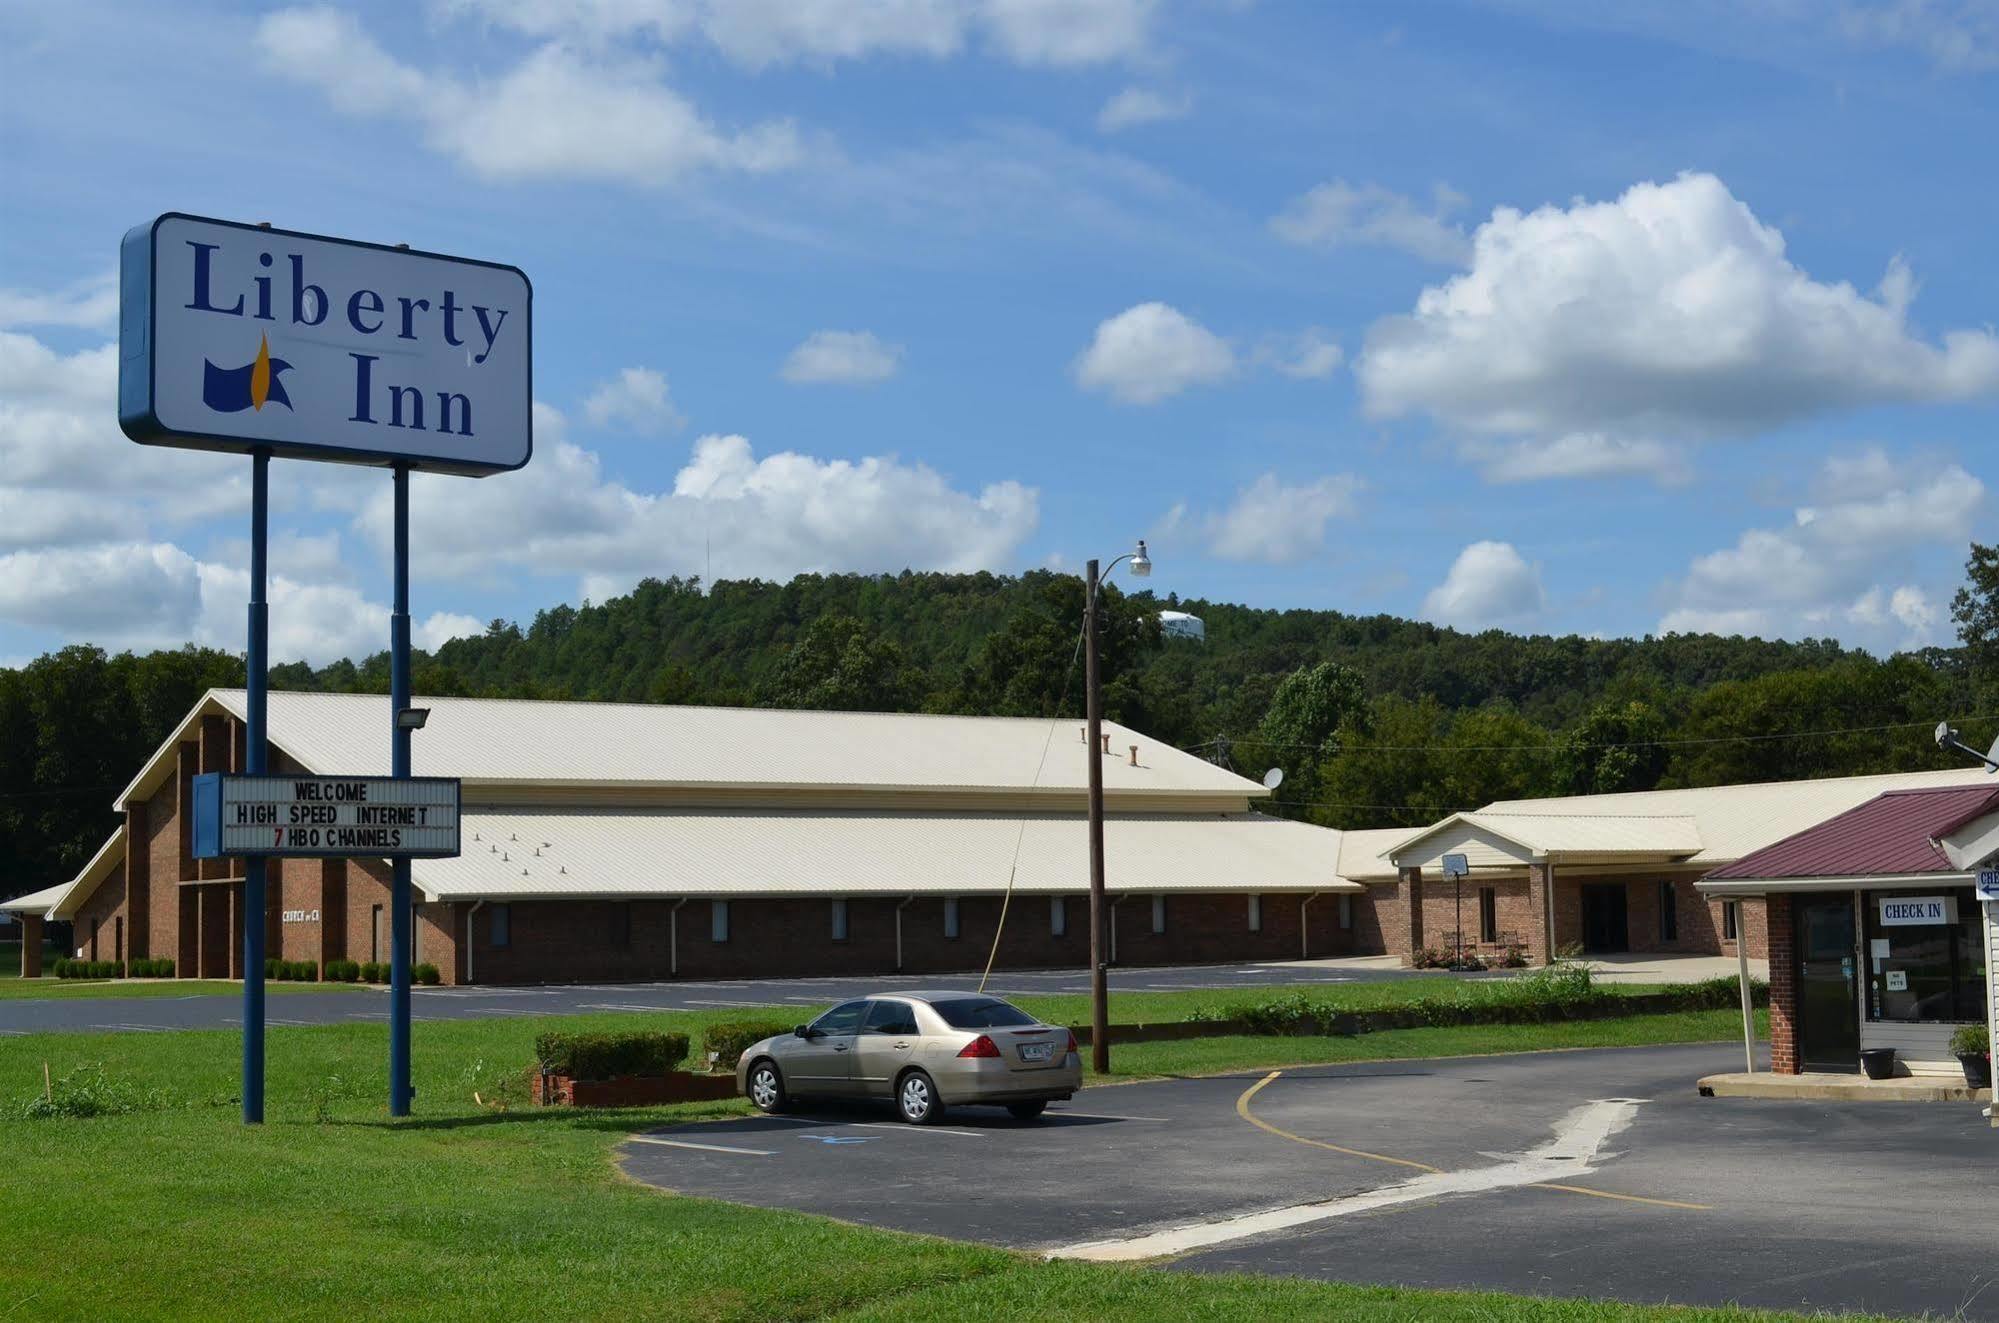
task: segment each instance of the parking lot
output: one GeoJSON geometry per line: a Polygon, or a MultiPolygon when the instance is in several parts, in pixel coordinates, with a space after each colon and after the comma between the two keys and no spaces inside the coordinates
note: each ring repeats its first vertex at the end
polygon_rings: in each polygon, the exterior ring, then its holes
{"type": "Polygon", "coordinates": [[[1739,1049],[1703,1045],[1314,1067],[1089,1089],[1030,1124],[989,1109],[957,1109],[937,1128],[904,1127],[883,1107],[851,1106],[678,1126],[635,1137],[620,1154],[628,1175],[672,1190],[1071,1257],[1124,1261],[1162,1259],[1185,1271],[1241,1271],[1435,1287],[1480,1287],[1538,1294],[1999,1319],[1999,1137],[1972,1105],[1809,1104],[1699,1099],[1693,1083],[1702,1074],[1740,1066],[1739,1049]]]}

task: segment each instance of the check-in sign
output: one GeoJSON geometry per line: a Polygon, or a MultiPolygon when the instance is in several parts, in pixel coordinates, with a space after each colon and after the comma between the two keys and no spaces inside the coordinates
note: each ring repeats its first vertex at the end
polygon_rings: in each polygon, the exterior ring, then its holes
{"type": "Polygon", "coordinates": [[[1955,898],[1947,895],[1923,896],[1904,896],[1882,895],[1878,900],[1880,923],[1883,927],[1906,926],[1947,925],[1957,922],[1955,898]]]}
{"type": "Polygon", "coordinates": [[[1999,870],[1981,870],[1976,875],[1975,884],[1977,899],[1989,902],[1999,902],[1999,870]]]}
{"type": "Polygon", "coordinates": [[[405,463],[414,468],[476,476],[522,467],[531,454],[531,286],[517,267],[171,213],[129,232],[121,248],[119,417],[127,436],[143,443],[371,464],[405,463]]]}
{"type": "Polygon", "coordinates": [[[194,779],[192,802],[193,851],[196,858],[253,856],[430,858],[455,857],[460,853],[460,782],[454,778],[413,778],[205,774],[194,779]]]}

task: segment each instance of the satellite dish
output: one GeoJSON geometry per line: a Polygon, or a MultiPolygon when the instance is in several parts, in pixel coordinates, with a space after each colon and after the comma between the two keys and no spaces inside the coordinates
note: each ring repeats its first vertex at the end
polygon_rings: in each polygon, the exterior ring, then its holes
{"type": "Polygon", "coordinates": [[[1940,747],[1947,747],[1954,733],[1946,720],[1938,724],[1935,730],[1935,742],[1940,747]]]}
{"type": "Polygon", "coordinates": [[[1266,789],[1274,791],[1280,786],[1284,779],[1284,770],[1280,767],[1273,766],[1263,776],[1262,783],[1266,789]]]}
{"type": "Polygon", "coordinates": [[[1986,757],[1988,775],[1990,774],[1999,773],[1999,738],[1995,738],[1994,743],[1988,751],[1986,757]]]}

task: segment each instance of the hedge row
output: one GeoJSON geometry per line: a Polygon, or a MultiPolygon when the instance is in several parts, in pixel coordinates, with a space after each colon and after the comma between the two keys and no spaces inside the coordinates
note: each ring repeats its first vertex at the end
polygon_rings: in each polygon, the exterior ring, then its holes
{"type": "Polygon", "coordinates": [[[703,1057],[709,1057],[719,1066],[734,1068],[744,1051],[762,1039],[789,1034],[794,1026],[776,1021],[736,1021],[711,1024],[704,1030],[703,1057]]]}
{"type": "MultiPolygon", "coordinates": [[[[393,965],[389,962],[357,962],[349,960],[328,961],[324,977],[329,982],[359,982],[385,984],[390,981],[393,965]]],[[[319,981],[320,976],[317,962],[266,959],[266,979],[286,981],[319,981]]],[[[411,977],[414,983],[430,986],[441,984],[441,975],[437,965],[425,962],[412,966],[411,977]]]]}
{"type": "Polygon", "coordinates": [[[626,1076],[659,1076],[667,1074],[685,1058],[690,1044],[686,1033],[644,1032],[609,1033],[542,1033],[534,1039],[537,1063],[544,1072],[587,1080],[606,1080],[626,1076]]]}
{"type": "Polygon", "coordinates": [[[58,958],[50,965],[50,971],[55,977],[63,979],[108,979],[129,977],[138,978],[157,978],[172,977],[174,973],[174,961],[170,959],[135,959],[123,964],[117,961],[58,958]]]}

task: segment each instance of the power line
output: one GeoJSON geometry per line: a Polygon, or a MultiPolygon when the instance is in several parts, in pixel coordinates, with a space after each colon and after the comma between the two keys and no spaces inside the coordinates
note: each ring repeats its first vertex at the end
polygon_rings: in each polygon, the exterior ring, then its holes
{"type": "MultiPolygon", "coordinates": [[[[1342,744],[1337,750],[1339,754],[1374,752],[1559,752],[1574,748],[1597,750],[1657,747],[1679,747],[1734,743],[1752,743],[1917,729],[1932,730],[1936,722],[1923,721],[1805,731],[1702,737],[1681,737],[1652,740],[1593,742],[1571,745],[1555,739],[1539,744],[1489,745],[1403,745],[1370,743],[1342,744]]],[[[1264,748],[1316,751],[1324,746],[1268,740],[1254,736],[1217,737],[1264,748]]],[[[1948,717],[1951,723],[1993,720],[1991,713],[1948,717]]],[[[1190,752],[1212,746],[1217,741],[1208,739],[1182,748],[1190,752]]]]}

